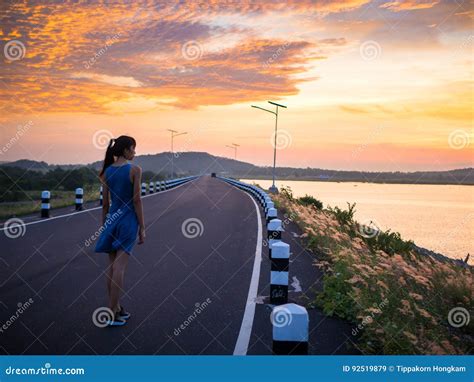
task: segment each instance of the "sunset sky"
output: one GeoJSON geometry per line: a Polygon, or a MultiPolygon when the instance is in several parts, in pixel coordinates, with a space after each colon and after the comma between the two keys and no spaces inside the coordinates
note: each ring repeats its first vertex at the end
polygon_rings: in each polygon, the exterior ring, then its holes
{"type": "Polygon", "coordinates": [[[238,159],[261,165],[271,165],[274,116],[250,107],[251,103],[271,109],[267,99],[285,104],[289,108],[280,111],[278,164],[287,166],[386,171],[441,170],[474,166],[473,101],[474,1],[404,1],[328,0],[323,1],[254,1],[158,2],[139,5],[132,1],[103,5],[88,1],[80,4],[43,5],[38,1],[2,3],[0,21],[1,54],[0,85],[1,162],[25,158],[55,163],[87,163],[104,158],[103,139],[122,134],[132,135],[138,140],[137,154],[150,154],[170,150],[170,129],[189,132],[175,139],[175,151],[206,151],[215,155],[233,157],[233,151],[225,145],[239,143],[238,159]]]}

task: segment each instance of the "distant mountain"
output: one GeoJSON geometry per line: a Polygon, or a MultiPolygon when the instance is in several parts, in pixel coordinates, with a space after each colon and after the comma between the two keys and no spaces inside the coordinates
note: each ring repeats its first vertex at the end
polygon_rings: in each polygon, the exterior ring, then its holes
{"type": "MultiPolygon", "coordinates": [[[[389,172],[375,172],[343,171],[314,168],[303,168],[277,167],[276,172],[277,179],[292,180],[343,181],[387,183],[446,184],[455,184],[474,185],[474,168],[457,169],[446,171],[389,172]]],[[[183,153],[175,153],[174,160],[174,171],[177,175],[200,174],[215,172],[222,175],[238,178],[263,179],[270,179],[272,175],[272,167],[255,166],[249,163],[212,155],[204,152],[185,152],[183,153]]],[[[164,152],[158,154],[137,156],[133,162],[142,167],[143,171],[149,171],[167,176],[171,171],[171,152],[164,152]]],[[[83,167],[83,165],[49,165],[44,162],[37,162],[29,160],[20,160],[13,162],[0,164],[0,166],[12,166],[32,170],[45,171],[59,167],[65,169],[73,169],[83,167]]],[[[103,161],[97,161],[86,166],[100,169],[103,161]]]]}
{"type": "Polygon", "coordinates": [[[46,171],[52,167],[46,163],[47,162],[41,161],[42,162],[31,160],[26,159],[22,159],[12,162],[4,162],[0,163],[0,166],[11,167],[16,167],[24,169],[34,170],[41,171],[46,171]]]}
{"type": "MultiPolygon", "coordinates": [[[[186,152],[182,153],[175,153],[173,158],[174,172],[177,174],[202,174],[214,172],[218,172],[228,174],[245,173],[260,168],[248,163],[222,157],[214,156],[205,152],[186,152]]],[[[158,153],[160,154],[138,156],[134,159],[134,163],[140,166],[143,171],[151,171],[157,173],[163,173],[167,174],[171,172],[171,161],[172,155],[170,152],[158,153]]],[[[91,164],[95,168],[99,169],[102,165],[102,160],[91,164]]]]}

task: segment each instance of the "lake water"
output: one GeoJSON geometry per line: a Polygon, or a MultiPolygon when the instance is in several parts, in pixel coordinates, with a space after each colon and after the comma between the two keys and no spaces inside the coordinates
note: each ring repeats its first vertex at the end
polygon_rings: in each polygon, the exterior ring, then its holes
{"type": "MultiPolygon", "coordinates": [[[[312,195],[327,205],[347,208],[347,202],[356,203],[356,219],[362,223],[374,222],[380,229],[398,231],[404,239],[411,239],[418,245],[456,259],[463,258],[470,252],[471,256],[469,263],[473,264],[474,252],[474,186],[438,185],[417,185],[333,182],[297,181],[277,181],[277,187],[288,186],[292,189],[294,196],[312,195]]],[[[271,185],[271,181],[263,180],[242,180],[251,183],[256,182],[266,189],[271,185]]]]}

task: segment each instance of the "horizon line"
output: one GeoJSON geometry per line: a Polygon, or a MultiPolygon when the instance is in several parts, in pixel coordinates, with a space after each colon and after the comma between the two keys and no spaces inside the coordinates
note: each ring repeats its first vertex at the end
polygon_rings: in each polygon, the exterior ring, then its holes
{"type": "MultiPolygon", "coordinates": [[[[421,169],[406,171],[366,170],[328,169],[330,168],[308,167],[276,166],[276,168],[286,168],[307,170],[305,169],[328,171],[349,172],[372,173],[407,173],[428,172],[435,173],[448,172],[462,170],[474,170],[474,163],[473,166],[460,167],[444,170],[431,170],[421,169]]],[[[0,165],[10,163],[14,163],[20,161],[30,161],[40,163],[45,163],[49,166],[89,166],[95,163],[104,161],[100,159],[93,162],[83,163],[51,163],[44,161],[38,161],[34,159],[22,158],[17,160],[5,161],[0,161],[0,165]]],[[[206,151],[188,151],[184,152],[180,152],[180,155],[189,154],[206,154],[214,157],[247,164],[258,167],[265,168],[271,168],[271,165],[259,165],[249,162],[228,157],[212,154],[206,151]]],[[[135,158],[147,156],[157,156],[161,154],[171,154],[171,151],[163,151],[152,154],[151,153],[136,155],[135,158]]]]}

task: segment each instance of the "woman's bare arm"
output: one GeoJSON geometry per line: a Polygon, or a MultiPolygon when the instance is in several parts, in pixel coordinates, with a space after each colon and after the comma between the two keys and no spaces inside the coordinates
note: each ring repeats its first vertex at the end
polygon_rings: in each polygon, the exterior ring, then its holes
{"type": "Polygon", "coordinates": [[[135,166],[132,168],[133,190],[133,200],[134,208],[137,218],[139,225],[139,239],[138,244],[142,244],[145,240],[145,227],[143,209],[141,197],[141,187],[142,171],[139,166],[135,166]]]}
{"type": "Polygon", "coordinates": [[[102,225],[104,225],[107,218],[107,214],[109,213],[110,200],[109,199],[109,190],[107,184],[105,180],[105,177],[101,177],[101,181],[103,189],[103,197],[102,216],[102,225]]]}

